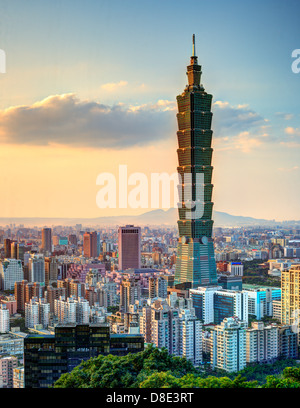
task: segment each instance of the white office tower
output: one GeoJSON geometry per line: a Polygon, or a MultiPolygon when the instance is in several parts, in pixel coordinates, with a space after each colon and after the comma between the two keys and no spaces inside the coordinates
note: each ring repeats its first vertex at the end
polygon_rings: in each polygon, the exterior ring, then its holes
{"type": "Polygon", "coordinates": [[[34,325],[38,325],[39,323],[39,305],[38,301],[36,297],[32,297],[34,298],[31,298],[29,303],[25,303],[25,326],[28,328],[34,328],[34,325]]]}
{"type": "Polygon", "coordinates": [[[77,301],[75,301],[76,303],[76,323],[81,324],[88,324],[89,322],[90,310],[90,306],[88,300],[84,299],[79,297],[77,301]]]}
{"type": "Polygon", "coordinates": [[[279,353],[278,347],[279,335],[278,325],[274,325],[264,326],[264,322],[252,322],[251,328],[246,329],[246,359],[247,363],[268,363],[273,362],[278,357],[279,353]]]}
{"type": "Polygon", "coordinates": [[[5,259],[0,262],[0,286],[2,290],[9,290],[14,289],[15,282],[20,281],[24,279],[22,264],[21,260],[13,259],[5,259]]]}
{"type": "Polygon", "coordinates": [[[30,300],[30,302],[25,304],[25,326],[29,328],[34,328],[35,325],[41,324],[45,330],[49,326],[50,308],[50,304],[45,302],[45,299],[33,297],[30,300]]]}
{"type": "Polygon", "coordinates": [[[237,317],[240,321],[244,321],[248,324],[248,293],[245,291],[225,290],[219,290],[214,293],[214,322],[220,325],[224,318],[231,317],[237,317]]]}
{"type": "Polygon", "coordinates": [[[0,307],[0,333],[8,333],[10,329],[10,317],[9,310],[7,309],[5,304],[1,304],[0,307]]]}
{"type": "Polygon", "coordinates": [[[206,287],[199,287],[196,289],[190,289],[190,296],[193,301],[193,306],[195,309],[196,317],[201,320],[202,320],[204,325],[209,324],[214,322],[214,293],[219,290],[223,290],[221,286],[210,286],[206,287]]]}
{"type": "Polygon", "coordinates": [[[230,262],[228,265],[228,270],[230,273],[230,275],[237,276],[243,276],[243,272],[244,266],[241,262],[230,262]]]}
{"type": "Polygon", "coordinates": [[[29,281],[32,282],[45,282],[45,262],[44,257],[40,254],[32,254],[28,262],[29,274],[29,281]]]}
{"type": "Polygon", "coordinates": [[[49,324],[50,312],[50,304],[45,301],[45,299],[41,298],[40,298],[38,302],[39,304],[39,324],[41,324],[45,329],[47,328],[49,324]]]}
{"type": "Polygon", "coordinates": [[[265,316],[273,316],[273,309],[274,301],[279,301],[281,304],[281,288],[270,287],[268,288],[257,288],[244,290],[242,291],[248,293],[248,309],[249,314],[255,316],[256,320],[261,320],[265,316]]]}
{"type": "Polygon", "coordinates": [[[211,363],[212,367],[222,369],[228,372],[234,372],[242,370],[246,367],[246,323],[238,320],[237,318],[232,317],[230,318],[225,318],[221,324],[215,327],[212,331],[211,363]]]}
{"type": "Polygon", "coordinates": [[[181,357],[185,357],[192,362],[194,366],[199,366],[202,362],[202,322],[190,313],[192,312],[188,309],[183,309],[180,314],[180,320],[179,345],[180,349],[179,354],[181,357]]]}

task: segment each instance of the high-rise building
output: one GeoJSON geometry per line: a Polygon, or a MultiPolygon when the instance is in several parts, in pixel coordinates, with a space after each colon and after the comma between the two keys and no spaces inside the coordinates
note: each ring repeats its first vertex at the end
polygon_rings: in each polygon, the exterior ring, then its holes
{"type": "Polygon", "coordinates": [[[179,313],[179,309],[172,308],[164,301],[154,301],[151,308],[151,343],[155,344],[156,347],[159,348],[165,347],[171,355],[179,356],[180,351],[179,350],[180,324],[179,313]]]}
{"type": "Polygon", "coordinates": [[[20,281],[22,281],[24,277],[23,271],[22,264],[21,260],[11,259],[4,259],[4,260],[0,262],[0,288],[3,290],[9,290],[14,288],[15,282],[20,281]]]}
{"type": "Polygon", "coordinates": [[[83,236],[83,253],[85,257],[90,258],[92,257],[97,258],[99,255],[97,247],[97,232],[93,231],[95,232],[86,232],[83,236]]]}
{"type": "Polygon", "coordinates": [[[158,297],[163,298],[167,298],[167,290],[168,280],[161,276],[157,276],[155,277],[149,277],[149,282],[148,280],[149,288],[149,298],[153,298],[158,297]]]}
{"type": "Polygon", "coordinates": [[[42,231],[42,244],[41,248],[44,252],[48,252],[48,254],[51,254],[52,250],[52,232],[51,228],[43,228],[42,231]]]}
{"type": "Polygon", "coordinates": [[[199,286],[217,285],[217,276],[212,235],[213,220],[212,215],[213,204],[211,200],[213,187],[212,182],[212,168],[211,163],[213,150],[211,146],[212,136],[211,124],[212,120],[211,104],[212,100],[212,95],[205,92],[204,87],[200,84],[201,74],[201,67],[198,63],[195,53],[195,42],[193,36],[193,53],[190,64],[187,68],[188,84],[183,93],[177,96],[178,112],[177,116],[178,130],[177,134],[179,147],[177,151],[179,163],[178,172],[181,179],[179,218],[178,225],[180,238],[178,243],[175,276],[175,284],[190,282],[195,289],[199,286]]]}
{"type": "Polygon", "coordinates": [[[193,304],[197,318],[201,320],[205,324],[209,324],[214,322],[214,293],[223,288],[220,286],[210,286],[206,287],[199,287],[196,289],[190,289],[190,297],[192,298],[193,304]]]}
{"type": "Polygon", "coordinates": [[[18,367],[13,369],[13,388],[24,388],[24,367],[18,367]]]}
{"type": "Polygon", "coordinates": [[[16,301],[17,311],[18,312],[24,311],[25,307],[25,287],[28,282],[27,280],[23,280],[21,281],[15,282],[14,289],[14,293],[16,301]]]}
{"type": "Polygon", "coordinates": [[[13,334],[2,334],[0,337],[0,344],[1,354],[4,355],[13,355],[18,356],[20,360],[23,356],[24,348],[24,339],[21,337],[16,336],[13,334]]]}
{"type": "Polygon", "coordinates": [[[231,275],[236,276],[243,276],[243,272],[244,266],[241,262],[230,262],[228,265],[228,271],[229,271],[231,275]]]}
{"type": "Polygon", "coordinates": [[[80,297],[77,298],[72,296],[66,299],[63,297],[54,300],[54,313],[58,320],[60,324],[70,323],[87,324],[89,323],[90,309],[89,301],[80,297]]]}
{"type": "Polygon", "coordinates": [[[219,284],[224,288],[222,289],[237,290],[242,290],[242,277],[240,276],[233,276],[221,275],[218,279],[218,284],[219,284]]]}
{"type": "Polygon", "coordinates": [[[8,258],[7,259],[11,258],[11,241],[12,243],[11,239],[7,238],[5,239],[4,240],[4,258],[8,258]]]}
{"type": "Polygon", "coordinates": [[[77,298],[78,297],[85,297],[85,284],[80,281],[76,279],[73,279],[67,278],[64,280],[58,280],[57,283],[57,287],[60,288],[65,288],[66,290],[66,298],[69,297],[73,296],[77,298]]]}
{"type": "Polygon", "coordinates": [[[283,270],[281,273],[281,321],[283,324],[292,325],[299,320],[300,300],[300,264],[298,265],[294,265],[288,270],[283,270]]]}
{"type": "MultiPolygon", "coordinates": [[[[199,366],[202,361],[202,322],[195,316],[195,312],[191,305],[192,303],[191,299],[177,298],[177,302],[171,302],[172,306],[162,299],[148,299],[147,303],[140,312],[139,322],[140,324],[140,331],[143,335],[146,343],[153,343],[157,348],[165,347],[171,355],[185,357],[192,362],[194,366],[199,366]]],[[[177,297],[174,292],[173,297],[177,297]]]]}
{"type": "Polygon", "coordinates": [[[22,243],[18,243],[20,244],[17,244],[17,259],[22,260],[20,261],[24,261],[25,247],[26,246],[22,243]]]}
{"type": "Polygon", "coordinates": [[[15,315],[13,314],[17,313],[17,303],[14,295],[10,294],[11,295],[6,296],[0,300],[0,304],[4,304],[6,307],[10,314],[11,315],[15,315]]]}
{"type": "Polygon", "coordinates": [[[5,388],[13,388],[13,371],[18,365],[18,358],[14,356],[9,356],[5,357],[1,356],[0,359],[0,379],[2,376],[2,387],[5,388]]]}
{"type": "Polygon", "coordinates": [[[265,326],[263,322],[259,321],[251,323],[251,328],[246,329],[246,359],[247,363],[269,363],[273,361],[278,358],[279,353],[278,346],[278,326],[274,324],[272,325],[265,326]]]}
{"type": "Polygon", "coordinates": [[[253,288],[249,289],[249,288],[242,290],[248,293],[248,309],[249,315],[254,316],[257,320],[261,320],[265,316],[272,316],[273,312],[273,302],[277,300],[278,302],[281,298],[281,288],[269,287],[267,288],[253,288]]]}
{"type": "Polygon", "coordinates": [[[49,302],[50,308],[50,313],[54,313],[54,303],[55,299],[59,299],[61,295],[64,298],[66,298],[66,289],[65,287],[61,287],[55,288],[51,286],[47,286],[45,293],[45,299],[48,304],[49,302]]]}
{"type": "Polygon", "coordinates": [[[38,299],[43,298],[45,289],[46,288],[39,283],[37,282],[28,282],[27,280],[23,280],[15,283],[14,292],[15,297],[16,301],[17,312],[21,312],[21,313],[25,311],[25,303],[29,303],[32,298],[34,297],[38,299]]]}
{"type": "Polygon", "coordinates": [[[8,309],[7,309],[5,304],[1,304],[0,307],[0,333],[8,333],[10,329],[10,314],[8,309]]]}
{"type": "Polygon", "coordinates": [[[278,345],[279,351],[279,356],[285,358],[297,359],[298,357],[298,351],[299,335],[297,331],[292,330],[291,326],[289,325],[282,325],[280,326],[279,327],[279,341],[278,345]]]}
{"type": "Polygon", "coordinates": [[[45,285],[47,286],[53,282],[55,282],[57,281],[58,273],[58,263],[56,259],[52,257],[46,257],[45,260],[45,285]]]}
{"type": "Polygon", "coordinates": [[[54,313],[58,320],[59,324],[76,323],[76,299],[72,297],[68,297],[66,300],[63,296],[58,299],[54,299],[54,313]]]}
{"type": "Polygon", "coordinates": [[[77,302],[76,311],[76,323],[81,324],[87,324],[89,323],[90,311],[90,306],[88,300],[82,298],[78,298],[77,302]]]}
{"type": "Polygon", "coordinates": [[[200,287],[190,290],[190,295],[193,301],[193,307],[194,307],[196,316],[206,324],[214,323],[219,325],[225,318],[236,317],[243,321],[248,322],[248,293],[244,291],[223,290],[221,286],[209,286],[207,287],[200,287]]]}
{"type": "Polygon", "coordinates": [[[30,282],[45,282],[45,262],[44,257],[40,254],[31,254],[31,258],[30,256],[28,263],[29,273],[29,278],[30,282]]]}
{"type": "Polygon", "coordinates": [[[140,299],[141,297],[141,285],[140,280],[139,278],[131,277],[132,278],[127,278],[122,280],[120,286],[120,311],[125,313],[129,311],[129,306],[135,303],[135,301],[140,299]]]}
{"type": "Polygon", "coordinates": [[[29,328],[33,328],[34,326],[39,324],[39,307],[38,303],[37,298],[32,298],[29,303],[25,303],[25,326],[29,328]]]}
{"type": "Polygon", "coordinates": [[[225,318],[220,325],[214,327],[212,331],[211,344],[211,362],[212,368],[218,368],[230,372],[236,372],[246,368],[246,328],[247,326],[245,322],[240,322],[237,318],[231,317],[229,318],[225,318]]]}
{"type": "Polygon", "coordinates": [[[17,254],[18,243],[16,241],[12,241],[14,242],[11,242],[11,258],[16,259],[18,259],[17,254]]]}
{"type": "Polygon", "coordinates": [[[179,335],[179,349],[180,347],[179,356],[183,357],[192,362],[194,366],[199,366],[202,362],[202,325],[201,321],[194,316],[189,309],[183,309],[180,314],[179,335]]]}
{"type": "Polygon", "coordinates": [[[280,323],[281,321],[281,299],[279,300],[273,300],[272,303],[272,318],[278,320],[280,323]]]}
{"type": "Polygon", "coordinates": [[[241,321],[248,323],[248,293],[243,291],[219,290],[214,293],[214,303],[213,307],[214,311],[214,324],[220,324],[226,318],[233,317],[237,317],[241,321]]]}
{"type": "Polygon", "coordinates": [[[151,343],[152,338],[151,327],[151,307],[148,305],[142,308],[139,319],[140,328],[140,332],[143,334],[145,342],[147,343],[151,343]]]}
{"type": "Polygon", "coordinates": [[[141,268],[141,228],[131,225],[127,225],[124,227],[119,227],[118,234],[118,246],[119,266],[119,270],[124,270],[132,268],[139,269],[141,268]]]}
{"type": "Polygon", "coordinates": [[[34,296],[30,301],[30,302],[25,304],[25,326],[29,328],[32,328],[36,325],[42,324],[43,328],[47,328],[49,324],[50,304],[45,302],[46,301],[42,298],[38,299],[34,296]]]}

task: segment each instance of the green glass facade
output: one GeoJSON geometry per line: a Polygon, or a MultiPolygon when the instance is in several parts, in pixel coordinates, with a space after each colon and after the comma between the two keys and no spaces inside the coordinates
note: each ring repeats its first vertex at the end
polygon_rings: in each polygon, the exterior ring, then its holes
{"type": "Polygon", "coordinates": [[[195,55],[192,55],[190,64],[187,68],[188,84],[183,93],[177,96],[178,114],[177,113],[178,129],[177,135],[179,148],[177,150],[179,165],[177,169],[180,176],[181,186],[180,185],[181,200],[178,211],[179,215],[178,225],[180,238],[178,243],[175,276],[175,284],[190,282],[193,288],[200,286],[217,285],[217,276],[212,235],[213,222],[212,217],[213,204],[212,199],[213,186],[211,182],[213,166],[211,166],[213,149],[211,148],[212,136],[211,124],[212,120],[211,106],[212,102],[212,95],[205,92],[204,88],[200,83],[202,71],[195,55]],[[195,203],[193,208],[188,207],[191,201],[195,203]]]}

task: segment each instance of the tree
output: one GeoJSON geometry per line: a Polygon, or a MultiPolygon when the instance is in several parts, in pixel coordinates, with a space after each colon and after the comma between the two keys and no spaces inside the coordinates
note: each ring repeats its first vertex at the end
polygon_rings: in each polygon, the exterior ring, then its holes
{"type": "MultiPolygon", "coordinates": [[[[63,374],[60,378],[54,385],[55,388],[78,388],[89,387],[94,388],[137,387],[153,374],[167,372],[178,379],[188,373],[197,373],[198,371],[192,364],[192,363],[184,358],[171,356],[165,348],[159,349],[151,345],[142,352],[132,354],[130,353],[125,356],[116,356],[110,355],[106,356],[100,355],[87,361],[83,362],[69,373],[63,374]]],[[[160,380],[154,376],[151,381],[156,382],[160,380]]]]}
{"type": "Polygon", "coordinates": [[[139,388],[181,388],[179,379],[175,377],[171,374],[167,372],[156,372],[151,375],[146,379],[139,384],[139,388]]]}
{"type": "Polygon", "coordinates": [[[69,373],[63,374],[54,385],[55,388],[151,388],[277,388],[300,388],[300,369],[295,360],[280,359],[272,364],[250,364],[243,370],[237,373],[229,373],[219,369],[210,370],[205,367],[196,368],[187,359],[170,355],[165,348],[159,349],[150,344],[144,351],[124,356],[106,355],[100,355],[87,361],[83,362],[69,373]]]}

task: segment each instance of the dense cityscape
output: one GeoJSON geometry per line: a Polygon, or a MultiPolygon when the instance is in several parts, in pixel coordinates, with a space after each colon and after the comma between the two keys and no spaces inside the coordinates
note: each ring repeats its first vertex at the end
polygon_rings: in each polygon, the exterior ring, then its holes
{"type": "Polygon", "coordinates": [[[1,258],[0,271],[1,281],[0,338],[1,362],[0,369],[1,387],[45,387],[53,385],[62,373],[68,372],[83,360],[102,353],[121,355],[142,350],[150,342],[158,348],[166,347],[170,354],[187,358],[197,367],[209,366],[231,372],[243,370],[248,364],[271,363],[281,358],[298,360],[298,332],[291,327],[293,320],[292,311],[299,308],[292,288],[286,282],[299,280],[300,267],[300,227],[290,229],[258,227],[215,228],[214,236],[217,272],[217,282],[214,286],[191,288],[186,285],[174,285],[178,235],[175,227],[159,226],[85,227],[79,225],[67,227],[57,226],[50,228],[25,228],[21,225],[8,225],[1,228],[1,258]],[[54,367],[53,358],[48,351],[51,343],[54,355],[59,352],[54,346],[59,340],[61,330],[70,331],[70,336],[79,336],[80,327],[85,330],[88,341],[75,352],[65,352],[65,365],[54,367]],[[99,331],[105,333],[108,342],[91,343],[92,336],[99,331]],[[222,359],[224,349],[230,359],[222,359]],[[49,357],[41,361],[43,353],[49,357]],[[45,367],[52,368],[45,374],[45,367]],[[239,337],[238,345],[234,340],[239,337]]]}

